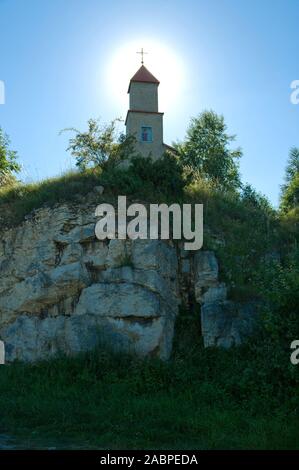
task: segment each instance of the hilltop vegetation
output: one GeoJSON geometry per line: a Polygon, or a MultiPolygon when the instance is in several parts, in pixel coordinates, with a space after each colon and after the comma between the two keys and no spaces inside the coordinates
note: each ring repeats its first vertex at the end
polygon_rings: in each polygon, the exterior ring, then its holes
{"type": "MultiPolygon", "coordinates": [[[[126,195],[128,199],[142,201],[146,203],[202,203],[204,207],[204,248],[216,250],[220,265],[222,278],[230,287],[230,297],[240,300],[260,298],[256,274],[272,261],[284,263],[290,253],[296,250],[298,242],[298,210],[297,187],[299,165],[298,161],[299,151],[295,148],[291,150],[281,197],[281,210],[275,210],[263,195],[259,194],[250,185],[241,183],[238,165],[242,153],[239,148],[232,150],[230,146],[235,137],[228,134],[223,117],[207,110],[191,122],[184,141],[176,144],[174,152],[168,153],[160,160],[145,159],[134,154],[134,139],[117,134],[117,119],[105,127],[90,119],[86,133],[71,128],[75,133],[68,147],[79,169],[58,177],[27,185],[13,181],[0,187],[0,218],[2,227],[20,224],[28,213],[45,205],[50,206],[67,201],[80,202],[99,185],[104,185],[104,195],[98,195],[98,201],[114,202],[117,195],[126,195]],[[123,165],[130,155],[130,165],[123,165]]],[[[6,159],[15,161],[16,154],[8,149],[8,143],[6,139],[6,159]]],[[[17,171],[20,167],[12,167],[10,171],[17,171]]]]}
{"type": "Polygon", "coordinates": [[[69,149],[77,162],[78,170],[54,178],[31,184],[14,183],[4,185],[0,190],[0,215],[2,228],[20,223],[28,213],[43,206],[50,206],[67,201],[80,202],[99,185],[105,186],[104,194],[96,196],[98,201],[115,202],[117,195],[126,195],[130,201],[137,200],[145,203],[202,203],[204,207],[204,248],[216,251],[220,264],[222,280],[226,281],[230,289],[230,298],[241,300],[260,298],[258,273],[274,262],[284,264],[290,253],[296,251],[298,240],[298,207],[296,191],[296,182],[298,178],[298,150],[292,149],[286,171],[286,178],[282,193],[281,210],[274,210],[265,197],[257,192],[249,185],[241,182],[237,163],[242,153],[240,149],[230,150],[230,144],[236,137],[228,135],[223,118],[209,111],[192,120],[185,141],[177,144],[175,152],[169,153],[157,161],[140,157],[133,152],[133,140],[116,133],[116,120],[106,127],[90,119],[86,133],[75,130],[75,136],[70,139],[69,149]],[[123,166],[122,162],[127,159],[130,154],[130,165],[123,166]]]}
{"type": "Polygon", "coordinates": [[[103,129],[90,124],[87,133],[77,133],[69,146],[80,169],[60,177],[28,185],[12,182],[0,188],[0,214],[2,227],[19,224],[31,210],[67,201],[80,202],[99,185],[105,186],[104,194],[97,196],[98,201],[113,202],[118,195],[127,195],[128,199],[152,203],[204,203],[204,249],[214,249],[220,262],[221,277],[230,287],[229,297],[238,300],[258,299],[262,307],[258,330],[246,345],[226,351],[212,348],[204,349],[199,335],[200,319],[198,307],[192,312],[182,310],[177,320],[175,345],[172,358],[167,364],[151,359],[141,362],[133,357],[116,355],[103,348],[75,359],[61,358],[51,362],[32,365],[16,364],[3,370],[0,380],[2,407],[0,427],[15,435],[35,433],[29,438],[33,443],[35,436],[68,437],[91,447],[110,448],[210,448],[291,449],[298,448],[299,368],[290,363],[290,343],[299,337],[298,169],[298,150],[291,151],[282,192],[280,209],[276,210],[249,185],[241,183],[238,167],[241,150],[230,150],[231,137],[227,134],[223,119],[209,112],[192,122],[185,141],[176,145],[176,151],[157,161],[132,155],[131,165],[124,167],[120,164],[132,150],[131,141],[121,138],[116,142],[111,128],[103,129]]]}

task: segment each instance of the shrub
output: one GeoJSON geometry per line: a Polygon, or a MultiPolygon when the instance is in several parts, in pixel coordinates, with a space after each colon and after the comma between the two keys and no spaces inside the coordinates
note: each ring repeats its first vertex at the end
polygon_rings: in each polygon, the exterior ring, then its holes
{"type": "Polygon", "coordinates": [[[7,134],[4,133],[0,126],[0,187],[5,185],[10,184],[15,181],[14,173],[20,172],[20,166],[17,162],[17,152],[10,149],[10,140],[7,134]]]}
{"type": "Polygon", "coordinates": [[[101,176],[102,183],[118,194],[132,195],[136,197],[142,197],[156,202],[160,199],[164,199],[168,197],[174,197],[178,200],[183,194],[183,190],[185,183],[182,168],[178,160],[175,156],[166,153],[162,158],[155,160],[138,156],[133,156],[130,160],[130,165],[126,168],[109,168],[104,170],[101,176]]]}
{"type": "Polygon", "coordinates": [[[82,170],[95,167],[114,167],[130,157],[133,152],[133,147],[135,139],[131,136],[127,137],[122,134],[117,134],[116,124],[120,119],[113,120],[110,124],[101,126],[97,120],[91,119],[88,122],[88,129],[85,133],[73,128],[65,129],[61,132],[68,131],[72,131],[76,133],[75,137],[71,138],[67,149],[76,160],[76,165],[82,170]]]}

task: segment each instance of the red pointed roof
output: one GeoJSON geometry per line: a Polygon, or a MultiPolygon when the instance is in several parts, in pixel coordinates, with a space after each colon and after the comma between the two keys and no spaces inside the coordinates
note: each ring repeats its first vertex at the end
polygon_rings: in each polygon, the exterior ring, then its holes
{"type": "MultiPolygon", "coordinates": [[[[130,84],[133,82],[140,82],[153,83],[159,85],[160,82],[154,77],[144,65],[142,65],[132,78],[131,77],[130,84]]],[[[130,89],[130,85],[129,88],[128,93],[130,89]]]]}

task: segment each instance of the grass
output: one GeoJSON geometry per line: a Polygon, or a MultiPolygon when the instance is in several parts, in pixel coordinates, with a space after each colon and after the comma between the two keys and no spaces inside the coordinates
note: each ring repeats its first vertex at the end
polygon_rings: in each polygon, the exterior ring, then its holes
{"type": "Polygon", "coordinates": [[[273,379],[274,363],[269,363],[264,351],[257,354],[247,346],[229,351],[203,348],[199,340],[197,318],[185,316],[179,320],[173,357],[167,364],[154,358],[142,361],[127,355],[114,354],[101,349],[75,358],[58,358],[52,361],[31,365],[17,363],[0,369],[1,406],[0,426],[3,431],[27,442],[32,446],[37,442],[57,445],[61,442],[73,442],[73,448],[127,449],[299,449],[298,418],[298,397],[295,389],[284,388],[279,376],[273,379]]]}
{"type": "Polygon", "coordinates": [[[28,184],[18,183],[6,187],[0,188],[0,214],[2,227],[8,227],[17,225],[23,221],[25,216],[31,212],[44,206],[51,207],[56,204],[68,201],[75,201],[82,200],[81,198],[93,189],[99,182],[99,173],[90,171],[82,173],[74,171],[66,173],[59,177],[46,179],[40,182],[28,184]]]}
{"type": "Polygon", "coordinates": [[[230,298],[241,301],[251,300],[258,297],[254,284],[254,275],[259,265],[263,265],[266,259],[273,257],[284,257],[293,245],[297,243],[298,232],[294,233],[287,223],[283,224],[277,211],[270,208],[267,210],[244,201],[237,193],[223,193],[205,182],[199,181],[186,188],[185,193],[189,202],[195,203],[200,201],[204,206],[204,248],[215,250],[219,263],[221,280],[225,281],[230,289],[229,294],[230,298]]]}
{"type": "MultiPolygon", "coordinates": [[[[196,317],[181,315],[178,324],[173,358],[167,363],[152,359],[141,361],[126,355],[118,355],[100,349],[74,359],[64,357],[48,362],[31,365],[16,363],[0,369],[1,412],[0,417],[0,430],[32,444],[39,442],[73,442],[73,446],[118,449],[152,448],[163,449],[299,449],[298,420],[298,380],[291,379],[297,372],[285,373],[290,367],[289,344],[274,354],[270,341],[256,342],[229,351],[203,348],[200,337],[199,312],[196,317]]],[[[150,166],[144,168],[143,161],[139,168],[142,176],[132,170],[128,171],[69,173],[61,177],[29,185],[20,184],[0,190],[0,217],[2,227],[19,224],[29,212],[45,205],[49,206],[66,201],[79,201],[97,185],[103,184],[105,188],[104,197],[108,199],[123,193],[132,199],[148,202],[193,202],[204,204],[205,248],[215,250],[220,263],[221,277],[231,287],[230,296],[236,300],[252,299],[256,294],[254,287],[254,275],[265,256],[286,251],[296,238],[296,232],[289,232],[286,220],[281,223],[276,212],[268,213],[241,200],[240,196],[228,192],[223,193],[201,181],[177,191],[177,174],[169,175],[150,166]]],[[[127,256],[121,263],[129,266],[132,260],[127,256]]]]}

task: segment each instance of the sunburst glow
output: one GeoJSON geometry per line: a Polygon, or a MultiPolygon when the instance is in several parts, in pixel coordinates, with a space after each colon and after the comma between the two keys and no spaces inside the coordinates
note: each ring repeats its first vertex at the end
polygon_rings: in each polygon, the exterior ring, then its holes
{"type": "Polygon", "coordinates": [[[118,49],[112,57],[111,61],[107,68],[107,87],[112,97],[123,107],[128,108],[128,103],[127,90],[130,79],[135,73],[141,65],[141,55],[136,53],[142,48],[148,53],[144,55],[144,64],[155,77],[160,81],[159,92],[159,109],[162,111],[167,111],[175,105],[178,105],[183,81],[183,73],[184,69],[182,61],[175,53],[172,49],[163,44],[149,40],[144,40],[140,39],[124,45],[118,49]]]}

